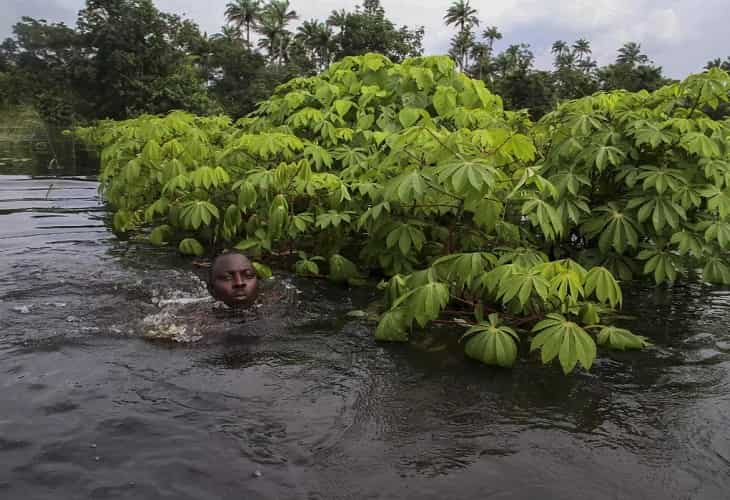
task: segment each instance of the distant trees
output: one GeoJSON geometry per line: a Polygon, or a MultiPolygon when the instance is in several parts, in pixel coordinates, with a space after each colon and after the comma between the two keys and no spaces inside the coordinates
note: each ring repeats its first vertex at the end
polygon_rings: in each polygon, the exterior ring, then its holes
{"type": "Polygon", "coordinates": [[[79,12],[76,34],[82,61],[76,61],[85,73],[76,83],[75,89],[93,108],[86,113],[101,117],[121,118],[146,111],[157,112],[176,108],[191,109],[205,114],[213,104],[206,91],[206,80],[197,56],[207,48],[207,41],[200,33],[196,24],[175,15],[159,12],[150,0],[88,0],[86,7],[79,12]]]}
{"type": "Polygon", "coordinates": [[[707,62],[704,69],[720,68],[726,71],[730,71],[730,56],[724,60],[717,58],[707,62]]]}
{"type": "Polygon", "coordinates": [[[598,77],[602,89],[606,90],[617,89],[623,89],[631,91],[646,90],[653,91],[671,81],[663,76],[661,67],[654,66],[649,57],[641,52],[641,45],[635,42],[629,42],[619,48],[615,63],[598,69],[598,77]]]}
{"type": "MultiPolygon", "coordinates": [[[[469,0],[455,0],[448,8],[444,17],[445,25],[457,27],[457,33],[453,36],[449,54],[457,61],[458,67],[469,76],[483,80],[490,88],[503,97],[508,107],[528,108],[534,118],[539,117],[561,100],[580,98],[600,90],[625,89],[633,91],[644,89],[653,90],[667,83],[660,67],[655,66],[641,50],[641,45],[631,41],[619,48],[615,63],[600,68],[592,56],[590,40],[581,38],[571,43],[561,40],[555,41],[551,48],[553,59],[553,71],[545,71],[534,69],[534,57],[528,44],[513,44],[497,55],[494,49],[495,41],[502,40],[502,35],[496,27],[488,27],[481,33],[481,40],[475,36],[474,31],[480,24],[477,10],[469,4],[469,0]]],[[[722,65],[723,61],[717,61],[716,65],[722,65]]]]}
{"type": "Polygon", "coordinates": [[[424,32],[422,27],[412,29],[405,26],[398,28],[385,16],[385,12],[379,0],[364,0],[362,5],[351,12],[343,11],[333,11],[327,20],[327,24],[338,30],[332,38],[333,46],[332,56],[335,60],[347,56],[364,54],[370,52],[378,52],[388,57],[395,62],[399,62],[405,58],[422,54],[423,50],[422,43],[424,32]]]}
{"type": "MultiPolygon", "coordinates": [[[[76,27],[24,17],[14,27],[14,36],[0,44],[0,105],[31,103],[47,121],[60,124],[104,118],[121,118],[178,108],[204,114],[223,110],[236,118],[249,112],[279,84],[295,76],[306,76],[321,71],[342,57],[377,52],[396,62],[423,53],[424,27],[397,26],[387,16],[380,0],[365,0],[355,8],[335,10],[325,19],[308,19],[293,27],[301,14],[292,9],[289,0],[230,0],[225,9],[225,25],[212,37],[201,33],[196,23],[159,11],[151,0],[88,0],[78,15],[76,27]]],[[[483,24],[470,0],[455,0],[447,9],[442,21],[456,30],[449,52],[462,72],[486,82],[487,86],[502,96],[507,107],[529,109],[532,117],[539,117],[561,100],[578,98],[600,90],[623,88],[633,91],[643,89],[654,90],[667,82],[660,67],[655,66],[635,41],[619,47],[615,62],[600,68],[592,57],[591,42],[583,37],[571,43],[559,39],[552,45],[553,67],[550,71],[536,70],[530,45],[513,43],[500,52],[495,45],[504,37],[497,27],[483,24]]],[[[709,61],[706,67],[730,68],[730,59],[709,61]]]]}

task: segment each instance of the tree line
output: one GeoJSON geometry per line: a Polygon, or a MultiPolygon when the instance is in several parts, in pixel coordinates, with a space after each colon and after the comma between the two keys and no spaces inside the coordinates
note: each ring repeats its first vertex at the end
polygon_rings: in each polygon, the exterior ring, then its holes
{"type": "MultiPolygon", "coordinates": [[[[304,20],[295,30],[291,25],[303,16],[292,9],[288,0],[234,0],[226,5],[225,24],[213,35],[204,34],[193,21],[158,10],[151,0],[87,0],[84,8],[78,12],[76,27],[24,16],[13,28],[13,36],[0,43],[0,106],[23,104],[33,106],[46,122],[62,125],[87,122],[102,118],[120,119],[179,108],[199,114],[226,113],[237,119],[253,110],[257,102],[266,99],[277,85],[296,77],[310,77],[345,56],[376,52],[396,62],[423,54],[424,27],[398,26],[388,18],[379,0],[368,0],[351,10],[335,10],[325,19],[304,20]]],[[[449,52],[463,73],[484,81],[488,88],[501,96],[509,109],[528,109],[533,118],[539,118],[561,101],[589,95],[601,89],[653,90],[669,82],[660,68],[652,63],[639,44],[631,41],[620,48],[615,62],[600,68],[592,57],[589,40],[580,39],[571,44],[557,40],[553,45],[554,63],[551,71],[534,68],[534,55],[527,43],[512,44],[497,54],[494,43],[504,37],[496,26],[482,28],[477,11],[468,0],[457,0],[447,9],[443,21],[456,29],[449,52]]],[[[708,66],[730,66],[730,59],[708,62],[708,66]]]]}

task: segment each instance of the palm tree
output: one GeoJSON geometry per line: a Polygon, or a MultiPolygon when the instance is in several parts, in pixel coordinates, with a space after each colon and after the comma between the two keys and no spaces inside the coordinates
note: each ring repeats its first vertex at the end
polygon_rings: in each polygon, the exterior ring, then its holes
{"type": "Polygon", "coordinates": [[[568,51],[568,45],[565,41],[559,40],[558,40],[553,43],[551,50],[551,53],[555,54],[557,56],[561,56],[564,52],[568,51]]]}
{"type": "Polygon", "coordinates": [[[487,45],[490,57],[493,52],[493,45],[496,40],[501,40],[503,37],[496,26],[491,26],[484,31],[482,35],[487,41],[487,45]]]}
{"type": "Polygon", "coordinates": [[[476,74],[479,80],[482,80],[484,75],[484,70],[488,67],[490,58],[490,50],[487,44],[477,42],[472,44],[470,51],[471,58],[474,60],[476,67],[476,74]]]}
{"type": "Polygon", "coordinates": [[[289,10],[290,4],[289,0],[271,0],[269,4],[266,5],[265,10],[271,16],[280,24],[282,28],[285,28],[288,23],[299,18],[298,14],[293,10],[289,10]]]}
{"type": "Polygon", "coordinates": [[[644,54],[641,53],[641,45],[635,42],[628,42],[618,49],[618,55],[616,61],[619,64],[625,64],[632,67],[638,64],[645,64],[649,62],[648,57],[644,54]]]}
{"type": "Polygon", "coordinates": [[[579,62],[583,62],[584,58],[592,53],[590,46],[590,42],[584,38],[580,38],[574,42],[572,48],[577,57],[579,62]]]}
{"type": "Polygon", "coordinates": [[[211,39],[225,39],[229,41],[238,40],[240,41],[241,31],[236,27],[228,25],[223,25],[220,32],[211,36],[211,39]]]}
{"type": "Polygon", "coordinates": [[[327,19],[326,22],[327,25],[339,28],[341,36],[344,32],[347,24],[348,14],[344,9],[338,10],[340,11],[333,10],[330,15],[327,19]]]}
{"type": "Polygon", "coordinates": [[[286,28],[288,23],[298,18],[297,13],[293,10],[289,10],[290,5],[289,0],[271,0],[263,9],[259,17],[257,28],[258,32],[264,37],[259,42],[259,47],[263,48],[267,51],[272,62],[283,62],[286,57],[286,47],[291,39],[291,34],[286,28]]]}
{"type": "Polygon", "coordinates": [[[568,43],[562,40],[557,40],[552,44],[551,53],[555,55],[554,61],[554,65],[557,69],[572,68],[575,61],[575,55],[568,44],[568,43]]]}
{"type": "Polygon", "coordinates": [[[579,60],[578,65],[579,69],[585,73],[591,73],[596,70],[598,66],[597,62],[589,57],[579,60]]]}
{"type": "Polygon", "coordinates": [[[264,12],[257,23],[257,31],[260,33],[261,37],[258,42],[258,47],[265,50],[269,56],[271,63],[276,61],[279,44],[279,39],[282,35],[282,31],[278,23],[264,12]]]}
{"type": "Polygon", "coordinates": [[[226,19],[240,30],[244,25],[246,29],[246,43],[251,48],[250,35],[251,29],[256,27],[261,11],[261,0],[236,0],[227,4],[225,13],[226,19]]]}
{"type": "Polygon", "coordinates": [[[471,7],[468,0],[455,0],[448,9],[446,14],[444,17],[447,26],[454,25],[458,25],[460,33],[479,25],[479,21],[476,15],[477,13],[477,9],[471,7]]]}
{"type": "Polygon", "coordinates": [[[709,70],[713,68],[717,68],[722,69],[726,71],[730,71],[730,56],[723,61],[720,57],[707,62],[704,68],[705,70],[709,70]]]}
{"type": "Polygon", "coordinates": [[[470,30],[458,32],[452,39],[451,48],[449,54],[451,56],[456,60],[461,70],[466,71],[468,64],[468,55],[470,50],[474,44],[474,36],[470,30]]]}
{"type": "Polygon", "coordinates": [[[573,69],[577,61],[575,52],[568,50],[556,55],[555,66],[559,69],[573,69]]]}
{"type": "Polygon", "coordinates": [[[303,45],[308,50],[310,58],[315,62],[318,69],[323,69],[330,63],[330,52],[332,41],[332,32],[330,27],[324,23],[314,19],[310,21],[306,21],[297,29],[297,33],[294,38],[303,45]]]}
{"type": "Polygon", "coordinates": [[[470,6],[469,0],[455,0],[448,9],[444,19],[447,26],[454,25],[458,26],[459,30],[457,34],[452,40],[452,47],[450,53],[457,60],[459,67],[463,72],[466,68],[469,51],[474,40],[471,30],[474,26],[478,26],[479,22],[476,9],[470,6]]]}

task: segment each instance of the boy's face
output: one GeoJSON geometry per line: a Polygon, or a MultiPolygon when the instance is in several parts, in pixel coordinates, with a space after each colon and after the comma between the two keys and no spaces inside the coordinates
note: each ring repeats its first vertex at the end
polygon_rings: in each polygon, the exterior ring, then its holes
{"type": "Polygon", "coordinates": [[[257,291],[257,281],[255,269],[247,258],[240,254],[230,253],[217,258],[211,271],[210,291],[214,298],[222,301],[229,306],[234,307],[249,305],[255,299],[257,291]]]}

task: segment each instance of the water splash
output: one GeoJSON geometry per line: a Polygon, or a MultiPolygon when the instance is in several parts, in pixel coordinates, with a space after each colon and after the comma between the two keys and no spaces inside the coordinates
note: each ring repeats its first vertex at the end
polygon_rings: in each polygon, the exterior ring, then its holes
{"type": "Polygon", "coordinates": [[[204,337],[197,327],[180,324],[180,319],[176,316],[172,310],[168,309],[159,313],[147,315],[142,321],[144,329],[143,336],[148,339],[162,339],[182,343],[190,343],[200,341],[204,337]]]}

